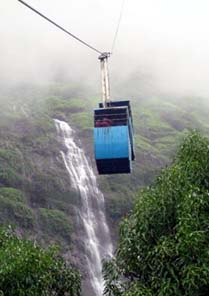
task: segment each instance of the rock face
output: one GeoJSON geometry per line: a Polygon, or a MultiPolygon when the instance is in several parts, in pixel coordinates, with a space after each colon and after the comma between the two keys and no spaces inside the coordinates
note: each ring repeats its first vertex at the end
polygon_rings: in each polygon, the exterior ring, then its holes
{"type": "Polygon", "coordinates": [[[72,187],[68,176],[65,175],[66,170],[61,156],[59,152],[60,148],[60,144],[57,140],[56,129],[52,118],[50,117],[49,108],[38,93],[37,99],[33,89],[26,97],[21,90],[14,92],[5,92],[3,96],[0,90],[0,105],[2,112],[0,123],[0,223],[8,223],[16,225],[18,232],[35,239],[44,245],[51,243],[56,243],[61,244],[63,253],[68,252],[72,246],[73,222],[75,213],[73,209],[78,202],[77,196],[72,187]]]}

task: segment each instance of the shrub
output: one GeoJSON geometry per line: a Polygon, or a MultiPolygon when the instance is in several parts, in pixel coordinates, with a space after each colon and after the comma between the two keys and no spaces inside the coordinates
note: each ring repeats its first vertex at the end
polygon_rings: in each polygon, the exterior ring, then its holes
{"type": "Polygon", "coordinates": [[[25,200],[25,199],[24,195],[22,191],[11,187],[3,187],[1,188],[0,189],[0,195],[3,197],[5,197],[13,201],[20,202],[24,202],[25,200]]]}
{"type": "Polygon", "coordinates": [[[40,211],[40,218],[39,222],[42,229],[49,234],[53,236],[54,235],[61,237],[70,241],[71,237],[72,227],[70,223],[70,222],[66,216],[62,211],[49,209],[41,208],[40,211]]]}
{"type": "Polygon", "coordinates": [[[184,140],[172,165],[164,169],[153,185],[139,193],[135,207],[130,217],[123,220],[120,229],[120,240],[115,262],[105,263],[104,268],[104,274],[106,282],[106,295],[143,296],[168,296],[172,295],[205,296],[209,294],[209,199],[209,140],[203,137],[197,132],[191,132],[184,140]]]}
{"type": "Polygon", "coordinates": [[[9,229],[0,229],[0,295],[9,296],[48,296],[55,295],[53,296],[63,295],[80,296],[80,276],[78,272],[72,268],[66,266],[62,258],[58,254],[56,248],[50,248],[48,251],[41,248],[35,243],[28,240],[23,240],[19,238],[9,229]]]}
{"type": "Polygon", "coordinates": [[[13,223],[17,225],[18,226],[25,228],[29,228],[33,227],[34,221],[33,213],[31,209],[21,202],[15,200],[8,197],[6,197],[0,196],[0,223],[5,224],[9,223],[13,223]]]}

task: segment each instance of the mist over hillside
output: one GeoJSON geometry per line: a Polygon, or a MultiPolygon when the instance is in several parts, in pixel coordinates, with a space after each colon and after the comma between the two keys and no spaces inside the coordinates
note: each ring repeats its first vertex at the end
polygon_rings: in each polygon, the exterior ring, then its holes
{"type": "MultiPolygon", "coordinates": [[[[203,0],[200,5],[194,0],[190,1],[186,0],[169,3],[165,0],[161,0],[157,2],[153,0],[143,1],[134,0],[130,3],[126,1],[115,50],[110,60],[112,96],[123,96],[134,97],[138,94],[150,96],[154,95],[179,96],[195,96],[208,97],[209,93],[208,83],[209,67],[209,60],[208,55],[209,45],[207,36],[209,32],[208,15],[208,2],[203,0]]],[[[95,95],[100,95],[100,74],[97,54],[80,44],[39,17],[22,5],[17,1],[9,0],[0,4],[1,25],[0,32],[2,41],[0,45],[0,79],[2,83],[12,84],[29,82],[42,84],[57,80],[63,80],[75,83],[86,84],[92,89],[95,95]]],[[[104,2],[95,0],[81,1],[71,1],[63,0],[61,4],[57,2],[34,0],[28,0],[28,3],[97,48],[102,51],[110,51],[116,27],[121,4],[120,0],[112,2],[108,0],[104,2]]]]}

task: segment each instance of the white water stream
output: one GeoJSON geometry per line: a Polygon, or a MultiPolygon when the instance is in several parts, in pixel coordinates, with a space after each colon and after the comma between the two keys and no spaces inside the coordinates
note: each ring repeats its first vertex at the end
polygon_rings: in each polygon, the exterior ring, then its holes
{"type": "MultiPolygon", "coordinates": [[[[74,189],[80,194],[81,200],[81,205],[78,211],[79,216],[82,221],[85,235],[79,239],[81,239],[85,247],[85,258],[87,266],[88,277],[94,294],[90,296],[102,296],[103,292],[104,284],[102,276],[102,259],[108,257],[112,257],[113,250],[109,230],[105,216],[104,197],[102,193],[98,188],[95,174],[86,157],[83,149],[76,144],[74,138],[74,132],[70,126],[65,122],[56,119],[55,122],[58,134],[66,147],[66,151],[60,151],[66,168],[69,174],[74,189]]],[[[83,295],[86,293],[83,290],[83,295]]]]}

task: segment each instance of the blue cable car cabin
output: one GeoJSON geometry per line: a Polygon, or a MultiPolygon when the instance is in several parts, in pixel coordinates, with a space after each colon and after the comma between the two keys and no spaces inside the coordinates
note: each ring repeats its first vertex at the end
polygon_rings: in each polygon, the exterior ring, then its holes
{"type": "Polygon", "coordinates": [[[113,102],[108,102],[106,108],[104,108],[103,103],[99,103],[99,108],[94,110],[94,147],[96,163],[99,174],[114,174],[131,173],[131,161],[135,158],[134,154],[133,143],[133,123],[130,102],[128,101],[117,101],[113,102]]]}

